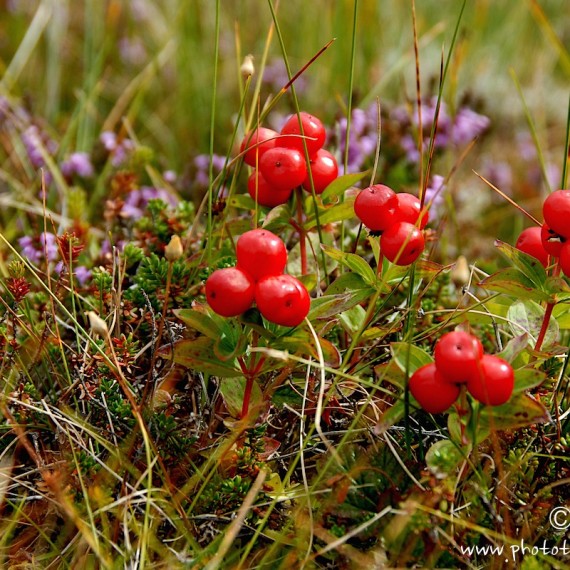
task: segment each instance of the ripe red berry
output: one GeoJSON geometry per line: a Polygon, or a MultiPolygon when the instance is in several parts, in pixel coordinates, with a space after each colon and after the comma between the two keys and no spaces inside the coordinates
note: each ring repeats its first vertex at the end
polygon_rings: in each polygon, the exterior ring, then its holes
{"type": "MultiPolygon", "coordinates": [[[[338,177],[338,167],[336,159],[331,153],[324,149],[320,149],[310,158],[310,170],[312,174],[312,178],[316,194],[321,194],[328,185],[338,177]]],[[[311,192],[311,182],[308,170],[307,175],[302,185],[305,190],[311,192]]]]}
{"type": "Polygon", "coordinates": [[[422,210],[420,200],[414,195],[407,193],[397,193],[396,196],[398,203],[393,219],[393,223],[400,222],[407,222],[415,225],[423,230],[428,222],[429,215],[427,209],[422,210]]]}
{"type": "Polygon", "coordinates": [[[434,363],[430,363],[421,367],[414,372],[409,380],[409,388],[411,393],[425,411],[433,414],[445,412],[458,398],[460,391],[459,386],[446,382],[443,380],[434,363]]]}
{"type": "Polygon", "coordinates": [[[258,128],[246,134],[240,146],[240,152],[247,151],[244,156],[244,162],[249,165],[255,167],[258,163],[258,161],[265,152],[276,146],[278,134],[275,130],[262,127],[258,127],[258,128]]]}
{"type": "Polygon", "coordinates": [[[559,261],[559,265],[563,273],[568,277],[570,277],[570,241],[562,246],[559,261]]]}
{"type": "Polygon", "coordinates": [[[570,238],[570,225],[568,222],[570,215],[570,190],[556,190],[547,197],[543,204],[543,212],[544,220],[551,230],[567,239],[570,238]]]}
{"type": "Polygon", "coordinates": [[[544,247],[541,235],[541,228],[537,226],[533,226],[522,231],[517,240],[515,247],[521,251],[537,259],[545,268],[548,264],[548,259],[549,255],[544,247]]]}
{"type": "Polygon", "coordinates": [[[484,404],[496,406],[506,403],[510,398],[512,394],[514,386],[514,371],[510,364],[497,356],[485,354],[482,358],[480,362],[479,372],[471,377],[467,384],[467,389],[475,399],[484,404]]]}
{"type": "Polygon", "coordinates": [[[285,274],[266,277],[258,282],[255,289],[255,300],[260,313],[269,321],[282,326],[295,327],[303,321],[310,309],[310,297],[304,285],[297,279],[290,275],[285,274]]]}
{"type": "Polygon", "coordinates": [[[321,121],[317,118],[305,112],[301,112],[299,116],[293,115],[288,119],[281,130],[281,135],[304,135],[304,137],[310,137],[304,139],[299,136],[286,136],[279,139],[279,145],[285,147],[294,148],[304,153],[304,147],[303,140],[305,140],[309,156],[314,155],[324,144],[326,136],[326,131],[321,121]]]}
{"type": "Polygon", "coordinates": [[[435,362],[438,370],[444,380],[450,383],[467,383],[471,377],[478,375],[480,368],[480,363],[483,356],[483,346],[478,338],[466,332],[460,331],[453,331],[442,336],[436,344],[434,351],[435,362]]]}
{"type": "Polygon", "coordinates": [[[566,238],[552,231],[549,226],[544,222],[541,228],[541,239],[543,247],[547,253],[554,257],[560,257],[561,253],[562,247],[566,241],[566,238]]]}
{"type": "Polygon", "coordinates": [[[259,164],[259,170],[268,183],[278,191],[287,191],[301,185],[306,178],[307,170],[306,164],[304,156],[299,150],[292,148],[276,147],[265,152],[260,159],[259,164]]]}
{"type": "Polygon", "coordinates": [[[266,276],[283,274],[287,261],[287,250],[282,240],[270,231],[263,229],[254,229],[243,234],[238,238],[236,246],[237,263],[237,267],[244,271],[256,282],[266,276]]]}
{"type": "Polygon", "coordinates": [[[380,242],[381,251],[386,258],[397,265],[403,266],[410,265],[420,256],[424,249],[425,243],[423,232],[413,224],[405,222],[398,222],[389,226],[384,232],[381,237],[380,242]]]}
{"type": "Polygon", "coordinates": [[[259,204],[266,207],[274,207],[286,203],[291,196],[292,190],[278,191],[273,188],[258,171],[254,171],[248,178],[247,186],[249,195],[259,204]]]}
{"type": "Polygon", "coordinates": [[[354,203],[354,210],[356,215],[360,220],[369,230],[382,232],[387,229],[391,223],[398,203],[396,196],[392,189],[382,184],[378,184],[366,188],[359,192],[354,203]]]}
{"type": "Polygon", "coordinates": [[[252,279],[248,274],[236,267],[231,267],[215,270],[208,278],[205,285],[206,297],[208,303],[214,312],[222,316],[229,317],[240,315],[251,307],[253,303],[255,287],[252,279]]]}

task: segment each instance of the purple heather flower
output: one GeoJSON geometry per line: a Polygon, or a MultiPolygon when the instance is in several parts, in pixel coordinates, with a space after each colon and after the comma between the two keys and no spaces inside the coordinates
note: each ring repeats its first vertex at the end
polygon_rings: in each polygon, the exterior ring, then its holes
{"type": "MultiPolygon", "coordinates": [[[[263,72],[263,82],[269,84],[273,89],[278,90],[288,83],[289,80],[285,64],[282,59],[276,59],[266,66],[263,72]]],[[[295,80],[294,85],[296,91],[301,93],[305,90],[307,83],[306,78],[302,75],[295,80]]],[[[292,69],[292,75],[296,72],[292,69]]]]}
{"type": "Polygon", "coordinates": [[[446,185],[444,183],[444,177],[436,174],[432,176],[430,185],[426,188],[425,199],[425,203],[430,204],[430,219],[435,219],[441,215],[441,210],[444,204],[444,197],[443,193],[446,189],[446,185]]]}
{"type": "Polygon", "coordinates": [[[34,264],[38,264],[43,259],[45,259],[45,253],[49,262],[58,258],[59,254],[56,235],[48,232],[43,232],[37,239],[30,236],[24,236],[17,241],[22,249],[21,254],[34,264]]]}
{"type": "Polygon", "coordinates": [[[115,167],[121,166],[127,159],[129,154],[135,147],[134,142],[127,138],[122,139],[119,143],[116,133],[109,131],[101,132],[100,141],[111,156],[111,164],[115,167]]]}
{"type": "Polygon", "coordinates": [[[171,207],[176,207],[178,203],[178,199],[166,190],[161,188],[156,188],[147,186],[143,186],[130,192],[127,196],[121,211],[121,216],[125,218],[136,220],[142,217],[149,201],[153,199],[159,199],[163,201],[171,207]]]}
{"type": "Polygon", "coordinates": [[[84,152],[75,152],[65,161],[62,163],[61,168],[62,174],[67,178],[71,178],[75,175],[79,176],[83,178],[88,178],[93,176],[94,170],[89,155],[84,152]]]}
{"type": "Polygon", "coordinates": [[[125,64],[134,65],[139,65],[145,62],[147,58],[147,52],[140,38],[131,39],[127,37],[124,37],[119,40],[119,51],[121,59],[125,64]]]}
{"type": "Polygon", "coordinates": [[[508,194],[512,192],[513,175],[511,166],[506,161],[495,161],[491,159],[487,159],[484,164],[483,168],[484,176],[494,185],[502,191],[508,194]]]}
{"type": "Polygon", "coordinates": [[[459,145],[463,145],[470,142],[485,131],[490,126],[490,119],[483,115],[477,113],[466,107],[462,107],[456,115],[452,130],[452,139],[455,144],[459,145]]]}
{"type": "Polygon", "coordinates": [[[167,170],[163,172],[163,177],[164,181],[170,184],[175,184],[177,180],[177,175],[175,171],[171,170],[167,170]]]}
{"type": "Polygon", "coordinates": [[[88,280],[91,279],[92,273],[89,269],[84,266],[80,265],[75,268],[74,273],[75,271],[75,276],[78,282],[81,286],[85,285],[88,280]]]}
{"type": "Polygon", "coordinates": [[[225,164],[225,157],[214,154],[211,157],[207,154],[199,154],[194,159],[194,164],[196,168],[195,178],[194,181],[197,186],[205,188],[209,186],[209,175],[210,161],[211,159],[214,175],[215,175],[222,171],[225,164]]]}

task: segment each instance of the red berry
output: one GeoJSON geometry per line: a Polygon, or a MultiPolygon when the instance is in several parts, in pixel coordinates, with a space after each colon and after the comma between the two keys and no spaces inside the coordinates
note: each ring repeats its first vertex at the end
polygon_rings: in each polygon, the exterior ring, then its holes
{"type": "Polygon", "coordinates": [[[415,225],[422,229],[427,225],[429,216],[426,208],[422,212],[420,200],[414,195],[407,193],[397,193],[396,196],[398,203],[393,219],[393,223],[400,222],[407,222],[415,225]]]}
{"type": "Polygon", "coordinates": [[[292,190],[282,191],[275,190],[263,177],[258,171],[254,171],[248,178],[247,186],[249,195],[259,204],[266,207],[274,207],[286,203],[291,196],[292,190]]]}
{"type": "Polygon", "coordinates": [[[504,360],[496,356],[486,354],[481,358],[479,372],[470,378],[467,384],[467,389],[475,399],[484,404],[496,406],[506,403],[510,398],[512,394],[514,386],[514,371],[510,364],[504,360]]]}
{"type": "Polygon", "coordinates": [[[252,279],[248,274],[236,267],[231,267],[215,270],[208,278],[205,285],[206,297],[208,303],[214,312],[225,317],[230,317],[240,315],[251,307],[253,303],[255,287],[252,279]]]}
{"type": "Polygon", "coordinates": [[[301,112],[299,116],[293,115],[288,119],[281,130],[281,135],[304,135],[304,137],[310,137],[304,139],[300,136],[286,136],[279,139],[279,145],[285,147],[294,148],[304,153],[304,146],[303,141],[305,139],[309,156],[314,155],[324,144],[326,136],[326,131],[321,121],[317,118],[305,112],[301,112]],[[302,126],[302,134],[301,131],[301,124],[302,126]]]}
{"type": "Polygon", "coordinates": [[[434,351],[435,362],[438,370],[445,381],[452,383],[466,383],[473,376],[478,375],[481,360],[483,356],[483,347],[478,338],[466,332],[460,331],[453,331],[442,336],[436,344],[434,351]]]}
{"type": "Polygon", "coordinates": [[[543,223],[541,230],[541,239],[543,247],[551,256],[556,257],[560,257],[562,247],[567,239],[552,231],[546,223],[543,223]]]}
{"type": "Polygon", "coordinates": [[[378,184],[366,188],[359,192],[354,203],[354,210],[356,215],[367,228],[373,231],[385,231],[391,223],[398,203],[396,196],[392,189],[382,184],[378,184]]]}
{"type": "Polygon", "coordinates": [[[278,134],[275,130],[262,127],[258,127],[258,128],[246,134],[240,146],[240,152],[248,151],[244,154],[244,162],[249,165],[255,167],[258,161],[265,152],[276,146],[278,134]]]}
{"type": "Polygon", "coordinates": [[[443,380],[434,363],[430,363],[421,367],[414,372],[409,380],[409,388],[411,393],[425,411],[433,414],[445,412],[458,398],[460,391],[459,386],[446,382],[443,380]]]}
{"type": "Polygon", "coordinates": [[[307,173],[307,169],[304,156],[299,150],[291,148],[276,147],[265,152],[259,162],[259,170],[268,183],[278,191],[285,191],[290,190],[302,184],[305,179],[307,173]]]}
{"type": "Polygon", "coordinates": [[[381,251],[386,258],[397,265],[403,266],[410,265],[420,256],[424,249],[425,243],[423,232],[413,224],[405,222],[398,222],[389,226],[384,232],[381,237],[380,242],[381,251]]]}
{"type": "MultiPolygon", "coordinates": [[[[336,159],[331,153],[324,149],[320,149],[310,158],[310,168],[315,191],[316,194],[321,194],[328,185],[338,177],[338,167],[336,159]]],[[[307,175],[302,185],[304,189],[311,192],[311,181],[308,171],[307,175]]]]}
{"type": "Polygon", "coordinates": [[[565,276],[570,277],[570,241],[562,246],[559,261],[559,265],[561,269],[565,276]]]}
{"type": "Polygon", "coordinates": [[[544,246],[541,236],[541,228],[537,226],[529,227],[522,231],[517,240],[515,247],[521,251],[537,259],[545,268],[548,264],[548,259],[549,255],[544,246]]]}
{"type": "Polygon", "coordinates": [[[310,306],[310,297],[304,285],[297,279],[290,275],[284,274],[265,277],[258,282],[255,289],[255,300],[260,313],[269,321],[282,326],[294,327],[300,324],[309,312],[310,306]]]}
{"type": "Polygon", "coordinates": [[[243,234],[238,238],[236,246],[237,263],[237,267],[244,271],[256,282],[264,277],[283,273],[287,262],[287,250],[282,240],[270,231],[263,229],[254,229],[243,234]]]}
{"type": "Polygon", "coordinates": [[[566,238],[570,238],[570,225],[568,222],[570,215],[570,190],[556,190],[547,197],[543,204],[543,214],[546,224],[556,233],[566,238]]]}

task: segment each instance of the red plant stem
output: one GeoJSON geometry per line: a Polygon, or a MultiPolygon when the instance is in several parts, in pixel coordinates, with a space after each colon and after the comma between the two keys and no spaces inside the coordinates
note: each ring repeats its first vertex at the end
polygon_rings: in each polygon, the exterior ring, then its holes
{"type": "MultiPolygon", "coordinates": [[[[545,309],[545,313],[543,319],[541,327],[534,350],[538,352],[541,348],[547,331],[555,303],[548,302],[545,309]]],[[[552,273],[553,277],[559,276],[561,270],[560,266],[557,262],[552,273]]]]}
{"type": "Polygon", "coordinates": [[[249,406],[255,375],[251,374],[246,374],[246,384],[244,392],[244,396],[241,413],[241,419],[247,416],[249,410],[249,406]]]}
{"type": "Polygon", "coordinates": [[[297,213],[298,223],[297,230],[299,234],[300,242],[301,268],[301,274],[305,276],[308,272],[307,259],[306,236],[307,234],[303,227],[303,212],[302,205],[303,191],[299,186],[296,190],[297,206],[297,213]]]}
{"type": "Polygon", "coordinates": [[[546,307],[540,331],[534,348],[535,352],[540,350],[546,334],[552,313],[554,307],[554,303],[549,302],[546,307]]]}

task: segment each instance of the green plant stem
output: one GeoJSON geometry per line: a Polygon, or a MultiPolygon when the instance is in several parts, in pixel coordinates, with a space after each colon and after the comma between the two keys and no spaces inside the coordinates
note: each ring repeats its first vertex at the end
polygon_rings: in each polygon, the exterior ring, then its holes
{"type": "Polygon", "coordinates": [[[307,258],[306,236],[307,234],[303,227],[303,209],[302,207],[303,191],[299,186],[296,190],[297,212],[297,224],[298,222],[297,230],[299,233],[299,240],[301,263],[301,274],[306,275],[308,271],[307,258]]]}

